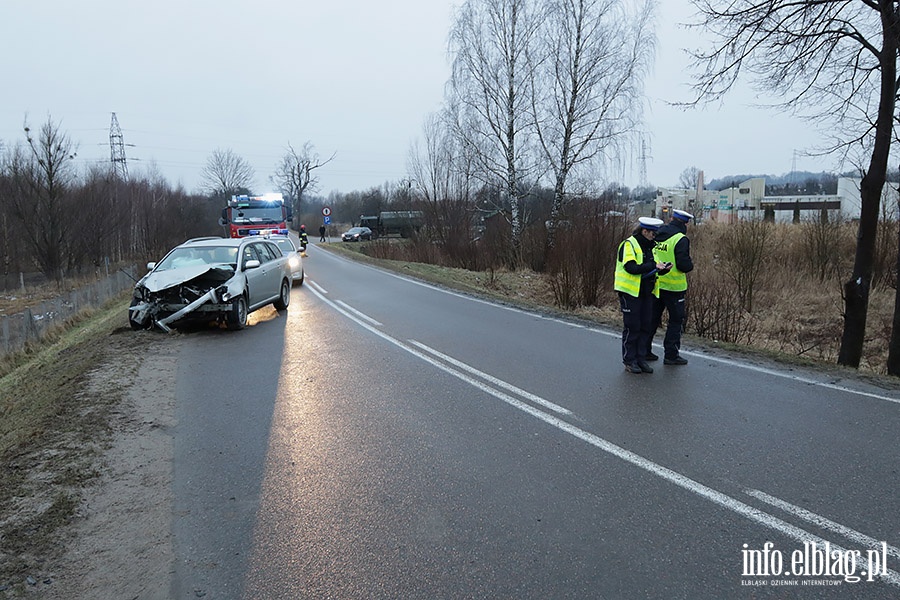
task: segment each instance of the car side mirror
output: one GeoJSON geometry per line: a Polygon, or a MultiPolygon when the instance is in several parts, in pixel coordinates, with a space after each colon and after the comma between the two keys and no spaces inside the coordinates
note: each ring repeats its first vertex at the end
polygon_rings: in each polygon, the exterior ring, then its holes
{"type": "Polygon", "coordinates": [[[244,265],[244,270],[247,270],[257,268],[261,265],[260,261],[256,259],[252,259],[247,261],[244,265]]]}
{"type": "Polygon", "coordinates": [[[223,226],[227,225],[227,221],[222,217],[221,216],[218,220],[218,224],[221,226],[223,226]]]}
{"type": "Polygon", "coordinates": [[[150,270],[151,270],[155,267],[157,263],[155,262],[148,262],[147,265],[147,269],[150,270]]]}

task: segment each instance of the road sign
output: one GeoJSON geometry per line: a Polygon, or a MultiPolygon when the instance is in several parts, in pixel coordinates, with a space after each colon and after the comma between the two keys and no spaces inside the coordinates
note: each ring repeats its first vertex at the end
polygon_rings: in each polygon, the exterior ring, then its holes
{"type": "Polygon", "coordinates": [[[327,218],[331,215],[331,208],[327,206],[326,206],[322,208],[322,215],[327,218]]]}
{"type": "Polygon", "coordinates": [[[329,225],[331,222],[330,216],[325,216],[323,220],[325,225],[329,225]]]}

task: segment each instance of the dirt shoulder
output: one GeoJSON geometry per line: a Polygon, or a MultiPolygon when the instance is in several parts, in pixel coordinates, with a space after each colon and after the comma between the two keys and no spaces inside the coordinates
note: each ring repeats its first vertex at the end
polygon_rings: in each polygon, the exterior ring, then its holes
{"type": "MultiPolygon", "coordinates": [[[[41,437],[20,445],[7,466],[25,475],[17,479],[17,495],[7,499],[0,520],[2,524],[0,598],[44,598],[55,600],[78,598],[107,599],[139,598],[152,600],[169,598],[174,558],[171,529],[172,504],[172,466],[176,363],[180,344],[177,336],[165,336],[118,327],[109,332],[92,368],[76,381],[59,381],[59,385],[71,385],[70,408],[50,417],[41,437]]],[[[90,344],[60,350],[62,355],[87,352],[90,344]]],[[[111,308],[111,314],[124,322],[124,309],[111,308]]]]}
{"type": "MultiPolygon", "coordinates": [[[[172,477],[173,440],[171,430],[175,423],[175,380],[178,343],[176,339],[150,341],[152,360],[132,356],[130,360],[109,364],[92,376],[91,388],[133,384],[111,419],[112,438],[103,460],[102,474],[97,484],[87,490],[61,557],[52,573],[53,582],[45,597],[60,600],[74,598],[163,600],[169,597],[174,557],[171,521],[173,510],[172,477]],[[132,361],[138,363],[137,377],[132,370],[132,361]]],[[[152,333],[128,331],[129,336],[159,338],[152,333]]],[[[144,353],[145,347],[127,348],[133,352],[144,353]]]]}

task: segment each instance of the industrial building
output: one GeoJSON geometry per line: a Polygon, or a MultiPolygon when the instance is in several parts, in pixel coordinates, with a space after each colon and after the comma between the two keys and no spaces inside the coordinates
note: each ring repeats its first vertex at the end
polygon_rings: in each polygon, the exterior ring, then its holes
{"type": "MultiPolygon", "coordinates": [[[[837,195],[765,196],[766,179],[761,177],[748,179],[736,186],[720,191],[702,189],[702,178],[697,190],[674,188],[658,188],[656,202],[656,216],[667,221],[673,209],[685,210],[695,215],[698,222],[703,220],[726,223],[730,223],[747,218],[760,218],[778,222],[798,222],[811,219],[836,218],[851,220],[859,218],[861,205],[860,194],[861,179],[844,177],[838,179],[837,195]]],[[[896,216],[898,193],[896,187],[885,184],[882,200],[882,206],[892,218],[896,216]]]]}

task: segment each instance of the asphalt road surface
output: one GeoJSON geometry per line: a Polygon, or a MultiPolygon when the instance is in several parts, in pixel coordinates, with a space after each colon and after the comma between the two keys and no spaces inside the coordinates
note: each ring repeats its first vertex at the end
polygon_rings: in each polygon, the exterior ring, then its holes
{"type": "Polygon", "coordinates": [[[687,367],[656,365],[652,376],[623,371],[618,331],[585,326],[478,300],[341,258],[312,245],[306,263],[306,285],[294,289],[288,311],[260,310],[244,332],[204,331],[188,333],[179,360],[174,476],[176,565],[172,598],[296,599],[301,598],[900,598],[900,500],[898,496],[900,393],[849,380],[687,349],[687,367]]]}

